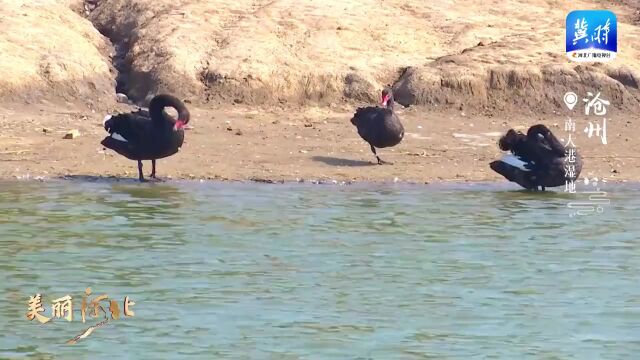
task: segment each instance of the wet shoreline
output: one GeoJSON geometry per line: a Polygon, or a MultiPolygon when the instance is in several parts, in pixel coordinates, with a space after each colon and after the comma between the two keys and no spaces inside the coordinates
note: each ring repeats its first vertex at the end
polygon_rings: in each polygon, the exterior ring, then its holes
{"type": "MultiPolygon", "coordinates": [[[[226,186],[234,186],[273,185],[285,187],[316,186],[382,189],[387,188],[422,188],[447,191],[468,191],[472,190],[481,191],[513,191],[527,193],[553,193],[570,195],[562,186],[551,188],[547,188],[546,192],[526,190],[513,183],[507,181],[481,180],[461,180],[413,181],[409,180],[387,181],[355,180],[347,181],[332,179],[304,179],[294,180],[255,178],[249,179],[193,178],[174,178],[155,181],[140,182],[137,178],[131,177],[76,175],[68,175],[66,176],[7,178],[0,178],[0,184],[17,182],[30,184],[45,183],[65,183],[69,182],[90,183],[136,185],[147,187],[168,185],[193,186],[203,185],[226,186]]],[[[640,182],[631,180],[609,180],[599,188],[604,191],[608,189],[640,189],[640,182]]],[[[575,194],[579,194],[582,190],[578,190],[575,194]]],[[[581,180],[578,185],[583,185],[581,180]]]]}

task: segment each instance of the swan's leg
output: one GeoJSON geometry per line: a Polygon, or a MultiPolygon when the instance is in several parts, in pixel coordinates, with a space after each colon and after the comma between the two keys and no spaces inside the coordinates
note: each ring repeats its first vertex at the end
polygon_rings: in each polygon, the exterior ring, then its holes
{"type": "Polygon", "coordinates": [[[157,182],[163,182],[165,181],[156,177],[156,161],[154,158],[152,161],[151,159],[152,165],[152,171],[150,175],[150,178],[157,182]]]}
{"type": "Polygon", "coordinates": [[[371,149],[374,154],[375,155],[379,165],[385,164],[389,164],[391,163],[382,160],[377,154],[375,147],[373,145],[369,145],[371,146],[371,149]]]}
{"type": "Polygon", "coordinates": [[[143,168],[142,161],[140,160],[138,160],[138,166],[139,176],[139,180],[140,182],[144,182],[146,181],[143,176],[143,168]]]}

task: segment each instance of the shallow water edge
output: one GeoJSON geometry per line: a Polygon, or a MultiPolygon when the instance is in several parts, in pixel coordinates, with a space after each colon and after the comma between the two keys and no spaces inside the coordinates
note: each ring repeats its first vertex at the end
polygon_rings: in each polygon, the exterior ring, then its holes
{"type": "MultiPolygon", "coordinates": [[[[161,184],[254,184],[277,185],[318,185],[383,187],[393,185],[426,187],[435,189],[460,190],[501,190],[522,191],[534,193],[537,191],[527,191],[516,184],[508,181],[497,181],[466,179],[446,179],[431,181],[420,181],[395,179],[391,181],[369,180],[342,180],[321,178],[315,179],[299,179],[293,180],[265,178],[234,179],[220,178],[171,178],[158,181],[150,181],[142,183],[135,177],[101,176],[84,175],[69,175],[65,176],[43,177],[27,177],[4,178],[0,177],[0,184],[14,182],[58,182],[62,181],[98,183],[138,184],[151,186],[161,184]]],[[[609,179],[604,187],[640,189],[640,181],[620,179],[609,179]]],[[[547,188],[546,192],[565,192],[563,186],[553,188],[547,188]]]]}

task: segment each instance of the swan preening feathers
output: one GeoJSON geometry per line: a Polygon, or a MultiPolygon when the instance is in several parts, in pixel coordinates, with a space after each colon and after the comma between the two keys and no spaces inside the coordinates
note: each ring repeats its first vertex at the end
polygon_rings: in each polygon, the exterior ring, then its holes
{"type": "Polygon", "coordinates": [[[157,95],[151,100],[148,111],[140,110],[134,112],[109,115],[104,118],[104,128],[110,135],[104,138],[101,143],[105,147],[113,150],[129,159],[138,161],[139,181],[145,181],[142,171],[142,160],[151,160],[152,164],[151,178],[156,178],[156,160],[170,156],[178,152],[184,141],[184,126],[189,122],[190,116],[189,112],[183,103],[175,97],[170,95],[157,95]],[[178,113],[179,118],[175,119],[164,111],[164,107],[173,107],[178,113]]]}
{"type": "Polygon", "coordinates": [[[529,128],[526,135],[511,129],[499,139],[499,146],[501,150],[511,152],[502,158],[490,163],[490,168],[503,176],[508,180],[514,182],[527,189],[537,190],[539,186],[544,191],[546,187],[553,187],[565,185],[569,181],[575,181],[581,172],[582,166],[582,160],[579,154],[574,150],[572,163],[567,162],[565,147],[545,125],[539,124],[529,128]],[[574,171],[567,173],[567,168],[570,164],[574,165],[574,171]]]}
{"type": "Polygon", "coordinates": [[[404,136],[404,128],[398,117],[394,111],[394,99],[391,87],[387,86],[382,90],[381,107],[364,107],[358,108],[351,119],[351,123],[356,126],[358,135],[370,145],[371,150],[376,157],[378,164],[382,164],[386,163],[377,155],[376,148],[383,148],[395,146],[401,142],[404,136]]]}

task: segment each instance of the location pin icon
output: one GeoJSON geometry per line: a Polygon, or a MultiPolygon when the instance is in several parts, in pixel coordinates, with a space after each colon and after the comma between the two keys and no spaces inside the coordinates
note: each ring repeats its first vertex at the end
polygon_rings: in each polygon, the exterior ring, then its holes
{"type": "Polygon", "coordinates": [[[577,96],[575,93],[571,92],[567,92],[564,96],[564,102],[569,109],[570,110],[572,110],[576,104],[577,102],[577,96]]]}

